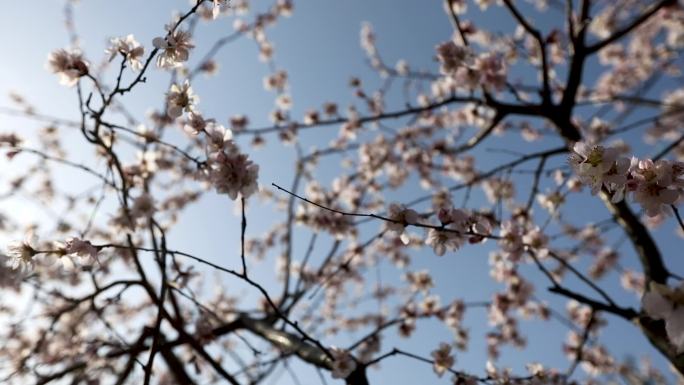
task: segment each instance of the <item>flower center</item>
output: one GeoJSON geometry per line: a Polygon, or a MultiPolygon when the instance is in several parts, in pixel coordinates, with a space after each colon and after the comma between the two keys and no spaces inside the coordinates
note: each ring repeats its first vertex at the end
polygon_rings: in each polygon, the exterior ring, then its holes
{"type": "Polygon", "coordinates": [[[594,167],[596,167],[602,163],[603,154],[604,150],[602,146],[596,146],[598,147],[594,147],[588,156],[585,162],[590,164],[594,167]]]}

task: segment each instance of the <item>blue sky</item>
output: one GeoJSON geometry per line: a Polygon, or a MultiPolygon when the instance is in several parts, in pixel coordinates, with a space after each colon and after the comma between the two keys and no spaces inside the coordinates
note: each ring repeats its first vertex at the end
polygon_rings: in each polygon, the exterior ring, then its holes
{"type": "MultiPolygon", "coordinates": [[[[267,32],[276,47],[275,64],[289,71],[290,93],[294,100],[293,116],[297,116],[330,100],[345,106],[354,99],[348,85],[350,76],[359,76],[370,89],[382,82],[369,68],[359,44],[359,29],[363,21],[373,23],[381,53],[388,65],[405,58],[413,67],[435,70],[434,45],[451,38],[452,28],[439,1],[377,0],[302,0],[295,2],[295,14],[267,32]]],[[[43,113],[73,119],[77,112],[75,91],[58,85],[56,78],[44,68],[48,52],[68,45],[68,36],[63,26],[62,1],[48,1],[28,6],[26,2],[8,2],[0,15],[0,45],[8,52],[0,64],[0,107],[9,105],[7,91],[18,90],[43,113]]],[[[256,44],[248,39],[240,39],[223,50],[216,58],[220,64],[220,75],[209,79],[199,76],[193,86],[202,98],[199,106],[201,111],[225,124],[228,117],[238,113],[249,115],[254,127],[268,125],[268,113],[274,106],[273,94],[262,89],[262,77],[269,73],[268,67],[258,61],[256,44]]],[[[95,62],[101,60],[108,38],[132,33],[149,50],[153,37],[160,36],[173,11],[188,8],[188,2],[181,0],[116,1],[84,0],[75,8],[76,24],[86,56],[95,62]]],[[[186,250],[227,266],[237,266],[239,217],[235,216],[233,204],[224,196],[210,194],[187,212],[171,234],[173,248],[186,250]]],[[[484,247],[467,247],[455,254],[437,258],[427,248],[415,253],[412,269],[431,269],[445,303],[455,296],[471,301],[487,300],[492,292],[501,288],[489,279],[487,256],[492,244],[484,247]]],[[[503,349],[501,362],[522,374],[525,362],[536,361],[565,368],[568,364],[559,347],[568,329],[557,323],[531,321],[522,327],[528,332],[529,346],[522,354],[510,348],[503,349]]],[[[293,148],[280,146],[274,137],[266,137],[271,145],[261,150],[248,150],[261,168],[260,181],[263,188],[270,188],[271,181],[288,187],[292,183],[293,148]]],[[[634,327],[621,320],[616,320],[603,332],[602,340],[619,359],[628,354],[650,356],[664,368],[663,361],[634,327]]],[[[396,346],[427,357],[440,340],[448,341],[450,333],[436,322],[420,320],[418,331],[411,340],[398,340],[391,330],[383,346],[383,352],[396,346]]],[[[370,370],[371,383],[414,384],[433,374],[431,367],[395,357],[383,363],[380,371],[370,370]]],[[[126,105],[141,119],[150,108],[160,108],[169,82],[168,74],[152,68],[146,83],[125,99],[126,105]]],[[[457,368],[482,374],[486,348],[482,335],[487,332],[485,311],[475,309],[468,314],[467,323],[471,330],[471,351],[457,354],[457,368]]],[[[197,29],[195,56],[200,58],[216,38],[232,32],[232,18],[223,18],[210,25],[204,23],[197,29]]],[[[603,219],[609,215],[598,201],[584,197],[572,202],[573,219],[580,223],[584,218],[603,219]],[[599,217],[592,215],[597,210],[605,210],[599,217]]],[[[471,12],[478,25],[510,33],[513,26],[510,19],[498,9],[485,14],[471,12]]],[[[256,199],[250,208],[248,233],[255,235],[269,228],[270,206],[262,207],[256,199]]],[[[301,137],[304,147],[324,145],[336,135],[338,127],[331,126],[312,130],[301,137]]],[[[545,293],[547,284],[535,269],[522,269],[539,289],[539,296],[547,300],[558,311],[564,312],[564,300],[545,293]]],[[[40,126],[27,120],[0,115],[0,131],[15,130],[26,133],[40,126]]],[[[517,151],[531,151],[552,147],[556,142],[549,140],[529,144],[521,141],[507,142],[497,139],[491,147],[513,146],[517,151]]],[[[605,282],[606,289],[630,305],[638,304],[633,295],[622,292],[617,285],[618,275],[612,274],[605,282]]],[[[671,225],[657,232],[666,256],[677,248],[671,225]]],[[[69,136],[74,159],[89,159],[93,154],[77,136],[69,136]]],[[[321,182],[327,182],[341,170],[336,156],[325,163],[320,171],[321,182]]],[[[406,200],[426,194],[417,185],[396,193],[396,200],[406,200]]],[[[265,281],[272,277],[274,269],[267,259],[252,270],[265,281]]],[[[495,164],[506,157],[482,151],[477,153],[480,165],[495,164]]],[[[319,383],[315,371],[296,364],[304,384],[319,383]]],[[[378,269],[384,280],[398,282],[399,271],[382,264],[378,269]]],[[[296,232],[295,251],[304,252],[310,232],[304,230],[296,232]]],[[[544,29],[562,20],[562,14],[551,10],[539,26],[544,29]]],[[[400,93],[388,99],[388,110],[402,108],[401,97],[400,93]]],[[[630,248],[624,246],[626,267],[635,264],[630,248]]],[[[40,214],[29,207],[13,206],[14,210],[35,216],[40,214]]],[[[270,1],[254,1],[253,8],[260,10],[270,5],[270,1]]],[[[78,176],[65,172],[64,185],[72,184],[78,176]]],[[[486,204],[482,196],[475,196],[472,201],[475,207],[486,204]]],[[[169,133],[170,140],[183,141],[180,133],[169,133]]],[[[343,345],[353,338],[327,341],[343,345]]],[[[534,74],[521,72],[520,78],[534,79],[534,74]]],[[[278,384],[289,384],[291,380],[284,375],[278,384]]],[[[0,164],[3,170],[13,166],[2,160],[0,164]]],[[[241,144],[247,149],[247,142],[241,138],[241,144]]],[[[454,201],[463,199],[459,192],[454,201]]],[[[449,383],[445,376],[439,383],[449,383]]]]}

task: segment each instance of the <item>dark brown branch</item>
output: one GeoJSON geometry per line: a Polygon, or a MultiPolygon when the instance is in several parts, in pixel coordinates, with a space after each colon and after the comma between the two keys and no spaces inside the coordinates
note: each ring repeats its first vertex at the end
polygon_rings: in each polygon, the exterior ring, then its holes
{"type": "Polygon", "coordinates": [[[460,20],[453,7],[454,0],[446,0],[445,4],[450,15],[454,28],[459,34],[462,41],[465,46],[469,46],[469,42],[465,32],[461,24],[460,20]]]}
{"type": "MultiPolygon", "coordinates": [[[[361,124],[388,119],[394,119],[423,113],[434,110],[453,103],[462,102],[478,102],[479,99],[472,97],[461,97],[453,96],[443,100],[423,107],[413,107],[398,111],[390,112],[374,116],[368,116],[359,118],[357,122],[361,124]]],[[[340,117],[335,119],[324,120],[311,124],[297,123],[298,130],[331,125],[336,125],[349,122],[349,118],[340,117]]],[[[235,135],[257,135],[276,132],[284,130],[287,126],[272,126],[270,127],[257,128],[243,131],[235,132],[235,135]]]]}
{"type": "Polygon", "coordinates": [[[246,201],[244,197],[241,197],[241,211],[242,215],[241,224],[241,259],[243,270],[243,275],[247,277],[247,267],[245,257],[245,235],[247,224],[245,211],[246,209],[246,201]]]}
{"type": "Polygon", "coordinates": [[[549,71],[548,60],[546,50],[546,44],[540,31],[532,26],[525,18],[511,1],[512,0],[504,0],[504,3],[513,16],[524,29],[528,33],[535,39],[539,47],[541,59],[542,85],[542,104],[549,105],[552,103],[551,98],[551,93],[549,77],[549,71]]]}
{"type": "Polygon", "coordinates": [[[590,318],[585,327],[578,345],[576,349],[575,359],[573,361],[571,365],[566,372],[566,379],[571,378],[576,369],[583,359],[584,347],[588,341],[590,333],[596,319],[596,313],[593,309],[591,312],[590,318]]]}
{"type": "Polygon", "coordinates": [[[653,161],[656,161],[663,158],[664,157],[670,152],[680,145],[680,144],[684,142],[684,135],[681,135],[679,138],[671,143],[666,147],[659,152],[654,156],[652,157],[653,161]]]}
{"type": "Polygon", "coordinates": [[[614,305],[606,304],[592,299],[588,297],[565,288],[560,286],[551,286],[548,290],[554,293],[559,294],[572,299],[589,306],[594,309],[607,312],[619,316],[625,320],[632,321],[638,317],[638,313],[634,310],[630,308],[625,308],[614,305]]]}

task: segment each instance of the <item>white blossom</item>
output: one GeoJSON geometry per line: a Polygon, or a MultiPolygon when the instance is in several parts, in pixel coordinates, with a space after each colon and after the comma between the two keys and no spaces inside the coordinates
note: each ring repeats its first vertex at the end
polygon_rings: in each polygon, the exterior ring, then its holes
{"type": "Polygon", "coordinates": [[[615,201],[621,198],[627,178],[630,162],[627,158],[618,156],[621,154],[616,148],[607,148],[597,145],[592,145],[582,142],[577,142],[573,148],[574,153],[569,156],[569,163],[580,179],[581,182],[591,188],[592,194],[597,194],[603,186],[616,193],[615,201]]]}
{"type": "Polygon", "coordinates": [[[157,58],[157,66],[161,68],[174,68],[180,66],[189,59],[189,52],[194,46],[191,42],[191,36],[189,32],[178,29],[164,38],[158,37],[153,40],[153,46],[161,51],[157,58]]]}
{"type": "Polygon", "coordinates": [[[9,264],[12,269],[24,271],[31,269],[34,263],[33,258],[38,253],[35,249],[35,243],[37,242],[37,238],[34,234],[30,233],[21,241],[14,241],[9,244],[7,248],[7,256],[9,259],[9,264]]]}

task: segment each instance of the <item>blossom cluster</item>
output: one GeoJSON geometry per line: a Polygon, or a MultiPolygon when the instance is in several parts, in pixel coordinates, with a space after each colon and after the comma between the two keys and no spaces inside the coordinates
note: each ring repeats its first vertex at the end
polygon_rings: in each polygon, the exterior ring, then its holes
{"type": "Polygon", "coordinates": [[[78,257],[82,263],[88,264],[97,257],[98,249],[88,241],[78,238],[70,238],[63,242],[54,242],[52,247],[47,250],[41,250],[37,244],[38,240],[35,234],[29,233],[24,240],[11,242],[8,246],[6,255],[8,259],[7,263],[13,270],[27,271],[31,270],[35,265],[35,257],[42,254],[55,257],[46,261],[49,265],[55,262],[60,262],[65,269],[72,269],[76,266],[73,261],[73,257],[78,257]]]}
{"type": "Polygon", "coordinates": [[[492,53],[485,53],[478,55],[472,51],[470,47],[459,44],[451,40],[437,46],[437,58],[441,65],[440,69],[443,74],[447,75],[452,84],[469,90],[473,90],[480,86],[496,90],[500,90],[504,88],[507,77],[507,71],[505,63],[499,55],[492,53]]]}
{"type": "Polygon", "coordinates": [[[499,244],[504,257],[508,260],[515,262],[519,261],[524,251],[532,248],[537,258],[545,258],[548,254],[547,246],[548,242],[548,238],[538,226],[532,226],[516,221],[504,221],[501,226],[499,244]]]}
{"type": "Polygon", "coordinates": [[[218,192],[226,194],[233,200],[237,199],[238,195],[246,199],[258,190],[258,178],[259,166],[253,163],[246,154],[241,153],[237,145],[232,139],[232,132],[221,125],[211,122],[204,128],[208,138],[207,150],[208,154],[208,175],[209,179],[218,192]]]}
{"type": "Polygon", "coordinates": [[[207,175],[209,180],[219,193],[225,193],[233,200],[237,199],[238,195],[247,198],[258,190],[257,182],[259,166],[253,163],[246,154],[240,152],[239,148],[233,140],[232,131],[217,123],[213,120],[204,119],[201,113],[196,110],[196,105],[199,101],[199,97],[194,93],[189,81],[185,80],[182,84],[173,84],[166,96],[167,107],[166,112],[169,117],[173,119],[180,118],[185,112],[189,115],[183,126],[184,131],[192,135],[197,135],[201,132],[206,135],[207,175]]]}
{"type": "Polygon", "coordinates": [[[483,216],[460,209],[445,207],[439,210],[437,215],[442,227],[429,229],[425,243],[433,248],[436,255],[440,256],[444,255],[447,251],[453,251],[458,249],[467,243],[478,243],[484,241],[491,232],[491,223],[483,216]]]}
{"type": "Polygon", "coordinates": [[[120,53],[133,70],[140,71],[143,67],[142,57],[144,54],[144,47],[137,41],[135,39],[133,35],[128,35],[124,38],[118,37],[111,39],[111,46],[105,51],[109,56],[110,61],[114,59],[120,53]]]}
{"type": "Polygon", "coordinates": [[[681,178],[684,174],[684,163],[678,161],[641,159],[632,156],[631,160],[621,156],[618,149],[578,142],[573,146],[573,152],[569,157],[570,165],[583,184],[591,187],[592,195],[604,189],[610,194],[612,202],[619,202],[628,194],[632,195],[634,200],[642,206],[647,216],[652,217],[667,211],[667,206],[674,204],[679,198],[684,182],[681,178]]]}

